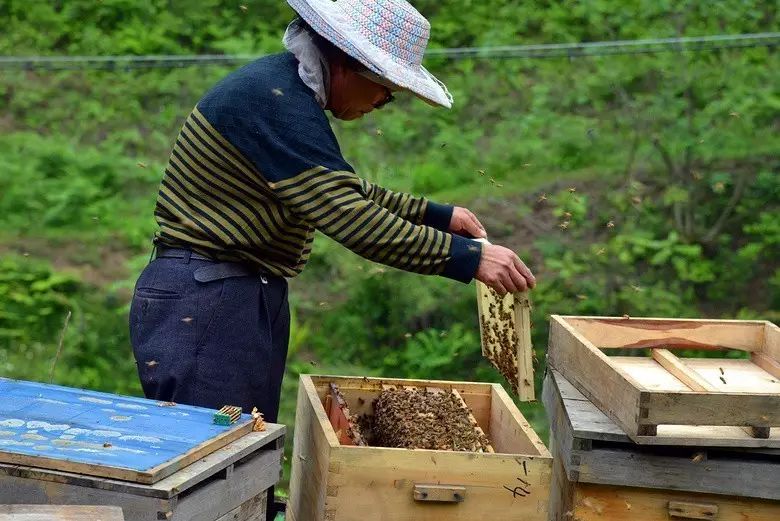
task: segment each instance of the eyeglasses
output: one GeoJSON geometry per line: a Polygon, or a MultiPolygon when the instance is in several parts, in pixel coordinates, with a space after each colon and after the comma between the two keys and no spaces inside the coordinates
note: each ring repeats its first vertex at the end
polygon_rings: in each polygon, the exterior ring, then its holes
{"type": "Polygon", "coordinates": [[[384,99],[379,102],[374,104],[373,106],[375,109],[379,109],[395,100],[394,95],[393,97],[391,90],[387,87],[383,87],[385,88],[385,92],[386,94],[384,99]]]}

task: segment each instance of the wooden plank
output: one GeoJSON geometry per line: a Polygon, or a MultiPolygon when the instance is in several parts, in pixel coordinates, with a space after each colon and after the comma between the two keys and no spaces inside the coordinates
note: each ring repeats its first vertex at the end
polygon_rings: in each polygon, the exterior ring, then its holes
{"type": "Polygon", "coordinates": [[[763,344],[760,352],[776,362],[780,362],[780,327],[774,323],[768,322],[764,322],[764,327],[763,344]]]}
{"type": "Polygon", "coordinates": [[[635,436],[639,430],[640,422],[638,415],[640,407],[641,386],[632,378],[610,362],[609,358],[569,324],[564,317],[552,314],[550,324],[550,337],[548,353],[548,360],[551,367],[557,370],[622,428],[630,436],[635,436]]]}
{"type": "Polygon", "coordinates": [[[758,420],[765,425],[780,426],[780,395],[759,395],[744,393],[720,393],[716,394],[697,392],[669,392],[665,393],[648,393],[646,404],[647,412],[646,423],[674,425],[684,421],[686,425],[705,425],[748,426],[754,424],[758,420]]]}
{"type": "Polygon", "coordinates": [[[0,379],[0,394],[9,398],[0,402],[0,429],[3,433],[0,449],[0,462],[51,469],[150,484],[169,475],[251,431],[253,423],[251,416],[245,414],[239,422],[230,426],[213,425],[214,410],[184,405],[162,406],[156,401],[38,383],[0,379]]]}
{"type": "Polygon", "coordinates": [[[780,363],[774,359],[763,353],[751,353],[751,361],[755,364],[778,380],[780,380],[780,363]]]}
{"type": "Polygon", "coordinates": [[[521,414],[508,394],[500,385],[494,384],[491,388],[492,407],[490,411],[489,428],[491,442],[497,452],[507,454],[518,454],[550,456],[548,449],[528,422],[521,414]]]}
{"type": "MultiPolygon", "coordinates": [[[[718,393],[719,389],[706,380],[693,369],[687,366],[678,358],[666,349],[652,349],[652,358],[690,388],[695,391],[711,393],[718,393]]],[[[756,438],[768,438],[770,433],[769,428],[765,426],[749,426],[741,428],[749,435],[756,438]]],[[[721,375],[721,379],[725,382],[725,378],[721,375]]],[[[653,435],[658,435],[656,431],[653,435]]]]}
{"type": "Polygon", "coordinates": [[[671,519],[681,521],[686,518],[669,516],[669,503],[675,502],[707,504],[718,506],[718,521],[774,521],[780,517],[780,503],[776,502],[728,496],[654,490],[587,484],[578,484],[575,496],[575,507],[571,518],[580,521],[602,521],[612,519],[630,519],[634,521],[667,521],[671,519]]]}
{"type": "MultiPolygon", "coordinates": [[[[423,520],[472,521],[476,519],[490,519],[494,521],[511,521],[517,519],[536,521],[546,520],[552,459],[483,453],[479,454],[449,451],[410,450],[342,446],[334,450],[334,461],[338,462],[339,474],[335,477],[327,501],[327,508],[338,521],[400,521],[423,520]],[[466,501],[450,505],[445,505],[417,502],[413,500],[415,483],[438,483],[465,487],[466,501]]],[[[316,517],[311,521],[320,521],[330,518],[316,517]]]]}
{"type": "Polygon", "coordinates": [[[127,520],[138,521],[159,521],[158,512],[172,511],[177,500],[172,500],[141,496],[113,491],[102,490],[98,488],[87,488],[72,484],[37,480],[8,475],[0,475],[0,504],[83,504],[87,502],[93,505],[107,505],[121,507],[127,520]]]}
{"type": "Polygon", "coordinates": [[[684,362],[686,366],[694,370],[712,386],[720,391],[729,392],[738,392],[760,394],[780,394],[780,381],[751,360],[744,359],[684,358],[684,362]]]}
{"type": "MultiPolygon", "coordinates": [[[[329,422],[328,418],[321,404],[321,400],[327,394],[327,386],[332,378],[320,380],[322,388],[322,398],[317,393],[312,376],[302,374],[299,379],[295,423],[293,452],[291,465],[290,496],[287,508],[291,518],[308,521],[323,519],[326,506],[326,494],[332,474],[338,468],[330,466],[331,451],[339,445],[339,441],[329,422]]],[[[339,384],[343,387],[345,382],[340,379],[339,384]]]]}
{"type": "Polygon", "coordinates": [[[518,395],[520,401],[533,401],[535,397],[534,385],[533,350],[531,340],[530,299],[527,292],[509,294],[502,296],[481,282],[477,281],[477,298],[482,351],[483,356],[507,379],[513,392],[518,395]]]}
{"type": "Polygon", "coordinates": [[[693,370],[688,367],[676,356],[666,349],[657,348],[652,350],[652,358],[692,390],[706,392],[717,392],[717,390],[693,370]]]}
{"type": "Polygon", "coordinates": [[[267,495],[268,491],[265,491],[248,500],[239,506],[216,519],[215,521],[266,521],[267,504],[268,502],[267,495]]]}
{"type": "Polygon", "coordinates": [[[286,427],[278,424],[266,424],[266,431],[252,432],[168,477],[150,485],[46,469],[39,469],[34,467],[0,464],[0,475],[5,475],[40,481],[76,485],[87,488],[98,488],[104,490],[165,499],[172,498],[196,486],[203,481],[250,454],[266,449],[281,448],[283,444],[283,437],[286,427]]]}
{"type": "Polygon", "coordinates": [[[281,472],[282,447],[276,449],[258,452],[254,457],[240,461],[232,466],[232,472],[223,477],[213,476],[198,487],[192,487],[187,492],[169,499],[164,499],[77,485],[10,476],[0,476],[0,503],[16,503],[20,502],[48,504],[53,503],[111,505],[122,507],[127,519],[135,521],[155,521],[162,519],[177,521],[212,521],[232,510],[278,482],[281,472]]]}
{"type": "Polygon", "coordinates": [[[765,322],[760,321],[690,319],[626,318],[612,317],[570,317],[563,318],[594,345],[603,348],[653,348],[658,347],[704,349],[737,349],[745,351],[760,351],[764,343],[765,322]]]}
{"type": "Polygon", "coordinates": [[[244,463],[235,465],[233,473],[230,479],[218,479],[212,480],[195,494],[185,495],[178,500],[171,512],[171,521],[213,521],[233,510],[279,482],[282,470],[281,465],[282,449],[263,452],[244,463]]]}
{"type": "Polygon", "coordinates": [[[82,521],[86,519],[94,521],[123,521],[124,519],[121,508],[110,506],[76,506],[54,505],[0,505],[0,521],[82,521]]]}

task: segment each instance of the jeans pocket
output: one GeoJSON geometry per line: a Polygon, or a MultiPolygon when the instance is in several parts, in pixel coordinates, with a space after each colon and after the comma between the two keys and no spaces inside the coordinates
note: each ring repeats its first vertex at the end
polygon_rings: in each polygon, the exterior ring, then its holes
{"type": "Polygon", "coordinates": [[[181,299],[181,294],[174,291],[149,287],[136,287],[135,294],[137,297],[149,299],[181,299]]]}

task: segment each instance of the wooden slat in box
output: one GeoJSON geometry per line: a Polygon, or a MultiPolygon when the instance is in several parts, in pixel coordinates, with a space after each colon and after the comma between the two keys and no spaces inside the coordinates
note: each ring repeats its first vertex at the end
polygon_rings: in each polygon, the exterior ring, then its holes
{"type": "Polygon", "coordinates": [[[549,371],[544,382],[543,400],[551,426],[551,450],[555,458],[550,501],[550,521],[610,519],[637,519],[643,521],[667,521],[671,519],[716,519],[722,521],[766,521],[780,519],[780,454],[776,449],[743,449],[682,446],[672,447],[638,445],[633,443],[623,431],[558,372],[549,371]]]}
{"type": "Polygon", "coordinates": [[[557,316],[551,316],[548,358],[550,366],[561,372],[571,383],[608,416],[637,444],[696,445],[780,448],[780,328],[770,322],[760,321],[557,316]],[[716,358],[693,361],[679,359],[678,368],[693,373],[710,373],[712,391],[695,391],[652,357],[623,357],[607,356],[615,349],[678,349],[739,350],[749,353],[750,359],[739,360],[716,358]],[[718,372],[731,363],[729,371],[739,372],[733,377],[718,372]],[[748,434],[750,429],[764,433],[764,437],[748,434]]]}
{"type": "Polygon", "coordinates": [[[477,519],[504,521],[522,519],[532,521],[546,519],[552,459],[549,452],[499,384],[301,375],[297,407],[288,520],[303,521],[470,521],[477,519]],[[456,389],[470,408],[479,425],[489,437],[496,453],[475,453],[429,450],[416,450],[340,445],[322,405],[331,383],[337,383],[352,414],[370,411],[372,401],[380,394],[383,384],[456,389]],[[414,500],[414,490],[425,485],[444,485],[463,492],[462,501],[442,503],[414,500]]]}

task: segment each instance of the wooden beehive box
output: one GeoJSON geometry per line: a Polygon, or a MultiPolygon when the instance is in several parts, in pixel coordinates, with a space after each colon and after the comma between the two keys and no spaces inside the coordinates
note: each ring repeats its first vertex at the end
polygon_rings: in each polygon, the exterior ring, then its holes
{"type": "Polygon", "coordinates": [[[301,375],[298,396],[288,518],[297,521],[460,521],[479,519],[497,521],[522,519],[532,521],[546,519],[552,458],[544,445],[523,417],[502,387],[498,384],[301,375]],[[352,414],[371,412],[371,404],[386,385],[433,387],[458,391],[471,410],[477,422],[491,440],[496,453],[481,453],[428,450],[413,450],[347,445],[341,445],[324,407],[332,383],[337,384],[352,414]]]}
{"type": "Polygon", "coordinates": [[[722,521],[773,521],[780,518],[780,461],[776,449],[757,448],[747,449],[700,447],[693,446],[675,447],[636,444],[610,419],[555,370],[546,374],[542,399],[551,425],[551,451],[555,457],[550,502],[550,521],[568,520],[637,519],[644,521],[666,521],[670,519],[714,519],[722,521]]]}
{"type": "Polygon", "coordinates": [[[548,362],[610,418],[635,442],[641,444],[759,447],[780,447],[780,327],[765,321],[584,317],[568,317],[553,315],[551,319],[548,362]],[[736,350],[748,353],[746,358],[678,358],[671,349],[736,350]],[[609,356],[615,349],[634,350],[637,356],[609,356]]]}

